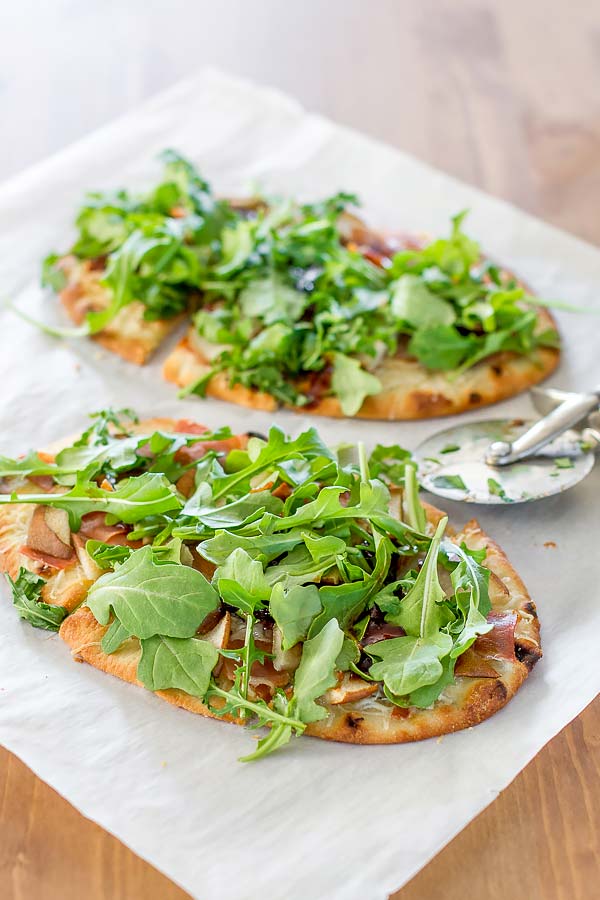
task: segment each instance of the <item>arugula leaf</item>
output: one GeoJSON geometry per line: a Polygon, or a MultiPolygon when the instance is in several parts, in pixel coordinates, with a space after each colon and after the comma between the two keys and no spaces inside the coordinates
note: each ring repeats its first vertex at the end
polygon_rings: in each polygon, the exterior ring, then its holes
{"type": "Polygon", "coordinates": [[[419,500],[419,488],[416,476],[416,466],[411,464],[405,466],[404,491],[403,496],[404,506],[406,510],[408,524],[416,531],[424,533],[426,529],[427,521],[425,511],[419,500]]]}
{"type": "Polygon", "coordinates": [[[56,464],[46,462],[40,458],[37,452],[32,451],[25,456],[19,459],[14,459],[0,455],[0,478],[5,477],[36,475],[53,475],[57,472],[57,468],[56,464]]]}
{"type": "Polygon", "coordinates": [[[245,637],[243,647],[234,653],[239,657],[239,690],[242,697],[247,699],[252,666],[255,661],[263,662],[265,653],[257,650],[254,638],[254,626],[256,619],[256,610],[265,606],[271,594],[271,588],[265,577],[261,562],[252,559],[242,548],[237,548],[220,568],[215,571],[214,580],[223,599],[241,612],[246,621],[245,637]]]}
{"type": "Polygon", "coordinates": [[[52,605],[44,602],[40,599],[42,590],[45,584],[44,580],[21,566],[15,581],[6,573],[6,578],[11,587],[13,596],[13,603],[17,610],[20,617],[35,627],[53,631],[58,631],[61,623],[67,615],[67,611],[64,607],[52,605]]]}
{"type": "Polygon", "coordinates": [[[271,726],[267,736],[259,740],[255,752],[240,758],[240,762],[249,762],[263,757],[289,743],[294,726],[291,724],[273,723],[271,726]]]}
{"type": "Polygon", "coordinates": [[[154,691],[175,688],[202,699],[207,695],[212,671],[219,658],[218,650],[209,642],[193,637],[179,638],[156,635],[141,641],[142,652],[137,669],[137,675],[147,689],[154,691]]]}
{"type": "Polygon", "coordinates": [[[274,532],[286,529],[307,525],[312,525],[320,521],[351,518],[364,518],[369,519],[375,515],[387,512],[389,501],[389,492],[384,484],[376,480],[360,483],[359,502],[355,505],[344,506],[340,501],[340,495],[347,491],[344,487],[335,485],[324,487],[315,500],[300,507],[293,515],[279,518],[269,522],[269,529],[274,532]]]}
{"type": "Polygon", "coordinates": [[[295,675],[294,690],[294,705],[300,720],[306,723],[317,721],[327,716],[327,711],[314,701],[336,683],[335,669],[336,661],[342,649],[344,634],[335,619],[331,619],[316,636],[304,641],[301,660],[295,675]]]}
{"type": "Polygon", "coordinates": [[[439,522],[422,566],[414,584],[403,599],[398,614],[385,617],[388,622],[403,627],[409,636],[428,638],[435,636],[444,622],[444,615],[442,605],[445,595],[439,581],[437,570],[440,543],[448,521],[446,516],[439,522]]]}
{"type": "Polygon", "coordinates": [[[31,452],[21,459],[11,459],[0,455],[0,477],[39,475],[52,475],[59,484],[74,483],[74,477],[67,478],[78,473],[84,473],[88,479],[94,477],[108,461],[112,472],[121,471],[140,463],[135,451],[143,439],[139,437],[116,440],[105,431],[109,421],[119,421],[113,411],[102,411],[94,416],[101,416],[73,445],[62,450],[56,456],[55,462],[44,461],[37,452],[31,452]]]}
{"type": "Polygon", "coordinates": [[[42,263],[41,284],[42,287],[49,287],[57,293],[61,291],[66,285],[67,281],[67,277],[65,273],[57,264],[61,258],[59,254],[52,253],[45,257],[42,263]]]}
{"type": "Polygon", "coordinates": [[[0,503],[31,503],[64,509],[68,511],[72,531],[79,530],[81,517],[87,513],[101,510],[128,524],[133,524],[148,516],[172,512],[181,508],[183,504],[170,483],[161,473],[145,473],[137,477],[131,477],[121,482],[113,492],[99,488],[93,483],[77,483],[70,491],[59,494],[22,494],[0,495],[0,503]]]}
{"type": "MultiPolygon", "coordinates": [[[[278,564],[268,567],[264,574],[269,584],[274,585],[281,582],[286,589],[294,585],[300,585],[310,582],[320,581],[322,576],[339,562],[339,557],[337,553],[322,556],[315,560],[305,545],[299,545],[284,556],[278,564]]],[[[307,539],[304,533],[302,538],[307,539]]]]}
{"type": "Polygon", "coordinates": [[[312,639],[333,620],[338,621],[345,631],[363,611],[373,591],[373,585],[369,580],[346,583],[338,585],[324,585],[319,590],[319,599],[322,606],[322,611],[313,621],[308,634],[312,639]]]}
{"type": "Polygon", "coordinates": [[[133,290],[134,284],[132,276],[136,269],[140,266],[146,255],[159,246],[164,246],[166,242],[163,238],[148,237],[141,232],[135,230],[125,240],[121,247],[115,250],[108,263],[104,278],[104,284],[111,290],[111,300],[104,310],[88,312],[85,320],[89,334],[93,335],[104,329],[124,307],[135,299],[133,290]]]}
{"type": "Polygon", "coordinates": [[[473,644],[477,637],[492,630],[493,624],[489,623],[477,607],[473,590],[466,592],[457,593],[456,598],[457,605],[463,617],[461,630],[455,639],[454,646],[450,654],[452,658],[457,658],[473,644]]]}
{"type": "Polygon", "coordinates": [[[475,559],[464,545],[459,546],[448,540],[444,540],[441,545],[441,551],[451,560],[459,560],[451,572],[451,578],[460,619],[450,627],[456,635],[451,655],[455,659],[470,647],[478,635],[488,633],[493,627],[486,618],[492,608],[489,593],[489,582],[490,572],[475,559]]]}
{"type": "Polygon", "coordinates": [[[314,584],[305,586],[295,585],[286,590],[281,582],[273,586],[269,604],[270,612],[282,633],[283,638],[282,643],[283,650],[287,650],[296,645],[299,641],[304,640],[315,617],[321,610],[321,602],[318,589],[314,584]]]}
{"type": "Polygon", "coordinates": [[[241,291],[238,300],[243,316],[260,318],[265,325],[270,325],[276,322],[283,322],[289,324],[295,323],[301,316],[307,303],[307,295],[286,284],[282,277],[273,273],[264,278],[257,279],[251,282],[241,291]]]}
{"type": "Polygon", "coordinates": [[[489,592],[489,586],[490,570],[481,564],[488,554],[485,547],[480,550],[472,550],[464,543],[459,545],[445,538],[441,543],[440,548],[443,555],[452,563],[456,563],[451,572],[452,581],[455,593],[464,590],[474,591],[475,604],[485,617],[491,612],[492,608],[489,592]]]}
{"type": "MultiPolygon", "coordinates": [[[[336,660],[335,669],[340,672],[353,671],[352,667],[356,665],[360,659],[361,652],[355,639],[345,635],[342,648],[336,660]]],[[[360,674],[364,678],[364,672],[360,674]]]]}
{"type": "Polygon", "coordinates": [[[254,234],[256,226],[252,221],[240,220],[230,227],[225,228],[222,235],[222,260],[214,271],[215,276],[228,277],[243,266],[248,260],[254,250],[254,234]]]}
{"type": "Polygon", "coordinates": [[[288,703],[286,697],[281,693],[276,694],[270,707],[262,700],[252,701],[242,695],[240,688],[240,672],[238,668],[233,686],[228,690],[218,687],[214,682],[209,686],[208,697],[216,696],[225,701],[220,707],[210,706],[212,712],[217,716],[230,715],[236,717],[249,715],[253,717],[257,726],[270,726],[270,731],[266,738],[260,740],[256,751],[244,757],[239,761],[249,761],[259,758],[289,742],[293,731],[300,733],[306,728],[305,723],[294,717],[293,703],[288,703]]]}
{"type": "Polygon", "coordinates": [[[569,469],[574,467],[574,461],[569,457],[556,457],[554,460],[554,465],[559,469],[569,469]]]}
{"type": "Polygon", "coordinates": [[[497,480],[492,478],[488,478],[487,483],[488,489],[491,495],[495,495],[499,497],[506,502],[513,502],[512,499],[508,497],[505,490],[502,486],[497,480]]]}
{"type": "Polygon", "coordinates": [[[461,476],[456,474],[452,475],[440,475],[433,478],[433,483],[436,487],[444,489],[455,489],[467,491],[468,489],[461,476]]]}
{"type": "Polygon", "coordinates": [[[110,655],[118,650],[125,640],[129,639],[131,635],[118,619],[115,619],[110,625],[107,631],[103,636],[101,640],[101,647],[103,652],[110,655]]]}
{"type": "Polygon", "coordinates": [[[364,369],[359,360],[341,353],[333,353],[333,374],[331,383],[332,391],[338,397],[344,416],[355,416],[359,411],[366,397],[372,395],[380,393],[382,386],[379,379],[364,369]]]}
{"type": "Polygon", "coordinates": [[[226,495],[240,486],[247,486],[253,476],[271,468],[276,464],[296,459],[322,457],[334,460],[334,455],[323,443],[315,428],[311,428],[301,434],[295,439],[288,439],[278,427],[272,425],[267,442],[253,438],[249,442],[244,461],[245,465],[238,470],[215,480],[213,486],[213,500],[226,495]]]}
{"type": "Polygon", "coordinates": [[[411,456],[410,452],[397,445],[386,446],[378,444],[369,456],[368,466],[371,477],[387,482],[398,487],[404,483],[405,467],[411,456]]]}
{"type": "Polygon", "coordinates": [[[370,667],[369,673],[375,679],[383,682],[390,693],[400,697],[408,695],[426,686],[435,684],[443,674],[443,667],[440,660],[448,654],[452,646],[452,638],[442,631],[427,637],[406,636],[382,641],[367,646],[365,650],[368,655],[379,660],[370,667]]]}
{"type": "Polygon", "coordinates": [[[363,580],[337,585],[322,585],[319,590],[319,596],[323,609],[321,613],[315,618],[309,630],[309,635],[312,639],[334,617],[345,632],[361,614],[370,598],[377,593],[389,569],[392,549],[391,542],[383,537],[379,542],[376,549],[376,563],[372,573],[367,576],[363,571],[363,580]]]}
{"type": "Polygon", "coordinates": [[[208,614],[217,608],[219,600],[217,593],[200,572],[182,564],[168,562],[156,563],[151,546],[145,546],[132,552],[128,559],[115,570],[102,575],[89,589],[86,602],[99,624],[108,624],[111,611],[130,635],[145,639],[158,635],[183,638],[193,636],[208,614]]]}
{"type": "MultiPolygon", "coordinates": [[[[76,445],[60,451],[56,458],[58,468],[58,475],[85,473],[86,480],[92,480],[107,464],[112,474],[133,468],[140,462],[136,451],[140,443],[140,438],[127,438],[104,443],[96,443],[89,445],[76,445]]],[[[60,483],[64,483],[69,479],[59,478],[60,483]]]]}
{"type": "MultiPolygon", "coordinates": [[[[224,530],[217,531],[213,537],[201,542],[198,546],[198,550],[205,559],[217,565],[223,565],[233,551],[237,548],[241,548],[253,559],[262,558],[269,562],[294,547],[303,542],[305,533],[304,529],[296,528],[286,533],[280,534],[267,534],[252,536],[246,536],[224,530]]],[[[181,533],[181,529],[177,529],[177,533],[181,533]]]]}
{"type": "Polygon", "coordinates": [[[443,690],[454,682],[454,670],[456,660],[449,655],[440,659],[442,668],[442,672],[437,680],[429,684],[424,684],[414,690],[406,697],[400,697],[393,694],[388,688],[384,687],[384,692],[388,698],[395,704],[401,706],[411,706],[419,708],[430,708],[439,697],[443,690]]]}
{"type": "Polygon", "coordinates": [[[218,584],[225,580],[237,583],[249,593],[256,596],[262,601],[270,595],[270,587],[265,578],[263,568],[261,563],[253,559],[241,548],[236,548],[221,567],[216,570],[213,580],[218,584]]]}
{"type": "MultiPolygon", "coordinates": [[[[283,503],[279,498],[275,497],[267,490],[261,490],[244,496],[238,500],[218,507],[210,505],[198,505],[188,502],[183,510],[184,514],[194,518],[201,525],[207,528],[218,530],[234,528],[248,524],[256,519],[261,517],[264,512],[279,514],[283,507],[283,503]]],[[[195,528],[196,534],[199,529],[196,524],[195,528]]],[[[188,534],[192,537],[193,533],[188,534]]]]}
{"type": "Polygon", "coordinates": [[[433,370],[446,370],[457,369],[474,350],[476,339],[471,335],[461,335],[453,325],[439,325],[416,330],[408,343],[408,352],[414,356],[427,368],[433,370]]]}
{"type": "Polygon", "coordinates": [[[129,424],[136,424],[140,421],[134,411],[129,408],[115,410],[109,408],[94,412],[89,415],[93,423],[86,429],[74,443],[75,447],[91,445],[105,445],[114,440],[114,435],[111,429],[111,425],[116,433],[129,434],[129,424]]]}
{"type": "Polygon", "coordinates": [[[270,598],[271,588],[265,577],[262,564],[258,561],[253,559],[241,548],[236,548],[223,565],[216,570],[213,580],[222,596],[226,602],[235,606],[247,615],[252,615],[257,606],[262,606],[270,598]]]}
{"type": "Polygon", "coordinates": [[[345,540],[332,534],[326,534],[321,537],[306,531],[303,535],[305,545],[312,559],[317,562],[332,556],[345,555],[347,551],[347,545],[345,540]]]}
{"type": "Polygon", "coordinates": [[[125,561],[131,554],[132,548],[125,545],[111,544],[96,540],[91,539],[86,542],[86,552],[100,568],[105,569],[113,568],[117,565],[125,561]]]}
{"type": "Polygon", "coordinates": [[[404,274],[392,285],[391,308],[394,315],[415,329],[452,325],[456,319],[456,314],[451,303],[430,291],[420,276],[409,274],[404,274]]]}

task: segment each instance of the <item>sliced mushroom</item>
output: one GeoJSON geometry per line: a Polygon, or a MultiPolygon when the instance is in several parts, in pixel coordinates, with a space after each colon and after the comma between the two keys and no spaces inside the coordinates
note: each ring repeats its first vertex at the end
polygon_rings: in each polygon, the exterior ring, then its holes
{"type": "Polygon", "coordinates": [[[328,704],[335,705],[362,699],[377,692],[379,684],[365,681],[350,673],[344,673],[340,682],[336,687],[332,688],[324,694],[324,699],[328,704]]]}
{"type": "Polygon", "coordinates": [[[282,632],[276,624],[273,628],[273,657],[272,661],[275,671],[295,671],[300,662],[301,654],[301,649],[299,644],[287,650],[283,650],[282,643],[282,632]]]}
{"type": "Polygon", "coordinates": [[[28,531],[27,544],[33,550],[61,559],[70,559],[73,555],[73,549],[71,545],[71,536],[67,512],[64,510],[41,506],[35,508],[28,531]]]}
{"type": "Polygon", "coordinates": [[[200,635],[201,639],[209,642],[219,649],[223,649],[228,646],[231,629],[231,616],[229,612],[225,613],[218,623],[210,631],[205,634],[200,635]]]}

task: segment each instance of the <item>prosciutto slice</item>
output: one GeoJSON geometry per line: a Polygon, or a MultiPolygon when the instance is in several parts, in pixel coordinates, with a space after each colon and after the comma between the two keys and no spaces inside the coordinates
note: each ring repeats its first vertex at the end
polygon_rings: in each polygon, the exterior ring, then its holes
{"type": "Polygon", "coordinates": [[[41,563],[45,566],[59,570],[66,569],[74,565],[77,559],[74,553],[70,558],[62,558],[25,546],[21,546],[18,552],[31,559],[41,563]]]}
{"type": "Polygon", "coordinates": [[[243,449],[247,443],[247,435],[236,435],[222,440],[208,441],[199,441],[189,446],[184,446],[178,449],[174,458],[178,463],[188,464],[200,459],[210,450],[214,450],[218,452],[228,452],[233,449],[243,449]]]}
{"type": "Polygon", "coordinates": [[[110,525],[106,525],[106,514],[102,511],[85,514],[82,518],[79,534],[87,539],[91,539],[100,541],[104,543],[116,545],[128,545],[135,546],[139,542],[129,542],[127,536],[129,527],[120,522],[110,525]]]}
{"type": "Polygon", "coordinates": [[[517,613],[513,611],[502,612],[494,611],[487,616],[487,621],[494,625],[493,629],[486,634],[479,636],[473,645],[473,649],[482,657],[511,660],[515,660],[515,628],[517,620],[517,613]]]}

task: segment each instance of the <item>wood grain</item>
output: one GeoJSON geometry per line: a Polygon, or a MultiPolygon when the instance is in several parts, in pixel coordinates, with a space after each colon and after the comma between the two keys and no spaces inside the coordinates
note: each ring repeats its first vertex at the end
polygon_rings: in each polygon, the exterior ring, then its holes
{"type": "MultiPolygon", "coordinates": [[[[387,53],[386,73],[377,96],[367,95],[359,76],[347,71],[347,104],[362,104],[365,128],[377,134],[381,116],[387,116],[387,137],[399,147],[588,240],[600,244],[600,8],[596,0],[572,0],[568,5],[549,0],[472,0],[422,0],[418,4],[386,3],[387,47],[393,49],[393,63],[387,53]]],[[[537,900],[596,900],[600,895],[600,699],[550,743],[504,793],[435,858],[394,900],[504,900],[511,896],[537,900]]],[[[0,751],[0,886],[3,900],[183,900],[187,895],[99,827],[82,816],[6,751],[0,751]]],[[[368,44],[368,22],[361,34],[361,66],[378,66],[378,48],[368,44]]],[[[352,122],[351,108],[342,105],[326,111],[352,122]]]]}

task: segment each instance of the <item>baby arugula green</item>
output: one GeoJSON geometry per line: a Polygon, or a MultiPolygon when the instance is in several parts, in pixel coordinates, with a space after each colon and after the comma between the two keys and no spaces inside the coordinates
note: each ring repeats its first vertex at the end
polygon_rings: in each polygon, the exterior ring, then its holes
{"type": "MultiPolygon", "coordinates": [[[[105,654],[117,654],[125,641],[139,643],[137,677],[150,691],[181,690],[201,700],[214,714],[270,729],[247,759],[263,757],[329,714],[322,698],[346,671],[351,678],[379,682],[379,702],[414,707],[429,707],[452,681],[456,659],[490,628],[488,578],[482,555],[445,538],[446,518],[431,533],[418,494],[415,469],[407,452],[397,446],[375,448],[368,460],[361,444],[356,464],[344,448],[338,453],[327,447],[313,428],[291,439],[273,425],[267,438],[250,437],[243,449],[228,450],[229,430],[196,434],[159,432],[141,433],[130,410],[94,416],[91,427],[52,463],[36,458],[56,483],[52,491],[28,493],[28,474],[39,474],[35,454],[18,461],[2,458],[0,476],[23,489],[0,495],[0,503],[32,503],[67,510],[74,532],[88,513],[104,512],[106,524],[118,522],[130,527],[126,545],[87,540],[86,551],[102,572],[86,593],[85,605],[104,630],[100,645],[105,654]],[[362,641],[373,616],[404,630],[403,636],[363,645],[362,641]],[[224,644],[211,637],[210,629],[228,614],[235,639],[224,644]],[[406,523],[390,513],[391,492],[402,487],[406,523]],[[176,485],[189,468],[195,475],[184,496],[176,485]],[[451,592],[442,590],[438,575],[440,565],[450,573],[451,592]],[[271,685],[266,695],[256,690],[257,671],[271,685]],[[211,577],[194,567],[199,559],[215,565],[211,577]]],[[[23,569],[11,586],[19,614],[38,627],[57,629],[67,612],[40,599],[45,580],[23,569]]]]}
{"type": "MultiPolygon", "coordinates": [[[[328,394],[336,396],[345,415],[355,416],[365,399],[383,390],[376,370],[384,357],[407,351],[429,370],[461,372],[503,349],[528,356],[538,348],[558,346],[557,332],[540,326],[534,305],[553,305],[529,295],[513,277],[484,260],[480,246],[462,231],[466,211],[453,217],[449,235],[422,246],[376,254],[354,243],[346,211],[360,202],[353,194],[339,193],[315,203],[302,204],[287,198],[257,198],[247,204],[215,199],[209,185],[190,162],[172,150],[163,152],[164,175],[157,187],[139,195],[125,190],[89,194],[76,219],[78,237],[68,252],[80,260],[94,260],[110,299],[106,308],[88,313],[82,327],[62,330],[69,335],[99,333],[133,300],[142,302],[146,319],[168,319],[186,312],[194,315],[194,340],[214,345],[210,370],[182,392],[203,394],[212,376],[225,372],[231,384],[267,392],[279,403],[305,406],[328,394]]],[[[43,264],[43,284],[57,291],[64,286],[60,255],[50,254],[43,264]]],[[[53,334],[62,329],[45,326],[53,334]]]]}
{"type": "Polygon", "coordinates": [[[65,609],[44,602],[41,598],[41,592],[45,583],[44,579],[21,567],[15,580],[6,575],[7,580],[11,587],[13,595],[13,602],[20,617],[35,627],[53,631],[58,631],[60,624],[67,614],[65,609]]]}

